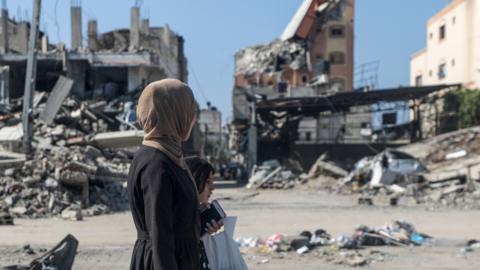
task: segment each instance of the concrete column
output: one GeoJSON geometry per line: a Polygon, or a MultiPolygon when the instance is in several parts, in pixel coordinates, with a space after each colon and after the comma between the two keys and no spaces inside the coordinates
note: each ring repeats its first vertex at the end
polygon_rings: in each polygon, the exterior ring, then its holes
{"type": "Polygon", "coordinates": [[[88,23],[88,48],[92,51],[97,51],[98,49],[98,45],[97,36],[98,30],[97,21],[95,20],[90,20],[88,23]]]}
{"type": "Polygon", "coordinates": [[[143,19],[141,25],[141,31],[143,34],[147,34],[148,35],[150,31],[150,23],[149,19],[143,19]]]}
{"type": "Polygon", "coordinates": [[[2,8],[1,13],[1,21],[0,23],[1,31],[0,52],[2,54],[4,54],[8,52],[9,48],[9,44],[8,25],[8,10],[4,8],[2,8]]]}
{"type": "Polygon", "coordinates": [[[73,50],[78,49],[82,47],[82,11],[80,6],[72,6],[71,9],[71,46],[73,50]]]}
{"type": "Polygon", "coordinates": [[[19,47],[18,48],[19,52],[23,54],[27,54],[28,50],[28,39],[29,27],[27,22],[21,22],[20,25],[17,26],[17,32],[15,45],[19,47]]]}
{"type": "Polygon", "coordinates": [[[179,71],[178,75],[178,79],[185,83],[188,83],[188,79],[187,64],[184,52],[184,38],[179,36],[178,39],[177,44],[178,42],[177,49],[178,71],[179,71]]]}
{"type": "Polygon", "coordinates": [[[132,7],[131,10],[131,18],[130,39],[130,46],[129,51],[133,51],[139,48],[140,46],[140,11],[139,7],[132,7]]]}
{"type": "Polygon", "coordinates": [[[48,37],[46,35],[42,35],[44,36],[41,36],[41,49],[42,53],[47,53],[48,51],[48,37]]]}
{"type": "Polygon", "coordinates": [[[72,90],[72,94],[77,97],[82,98],[84,98],[85,94],[86,75],[86,71],[88,68],[88,63],[83,61],[68,61],[67,64],[68,68],[67,73],[68,77],[74,80],[74,84],[72,90]]]}
{"type": "Polygon", "coordinates": [[[168,49],[170,49],[171,45],[170,39],[171,35],[171,32],[168,25],[165,25],[163,28],[163,36],[162,38],[168,49]]]}

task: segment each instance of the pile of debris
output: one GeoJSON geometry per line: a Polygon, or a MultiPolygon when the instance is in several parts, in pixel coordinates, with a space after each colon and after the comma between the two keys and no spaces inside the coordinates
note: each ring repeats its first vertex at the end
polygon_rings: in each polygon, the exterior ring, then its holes
{"type": "Polygon", "coordinates": [[[459,207],[475,209],[480,209],[480,127],[474,127],[438,136],[428,140],[396,149],[388,149],[374,156],[366,157],[358,161],[348,175],[344,175],[344,170],[334,163],[320,160],[312,167],[311,171],[321,172],[316,174],[309,174],[309,180],[332,177],[336,179],[324,185],[328,190],[342,194],[360,194],[359,203],[372,205],[372,197],[384,197],[389,199],[391,205],[395,205],[400,201],[406,204],[426,204],[430,206],[440,205],[450,207],[459,207]]]}
{"type": "Polygon", "coordinates": [[[236,74],[253,75],[257,73],[264,73],[269,74],[281,70],[282,65],[289,64],[289,66],[292,70],[296,70],[306,66],[307,64],[307,55],[305,47],[300,42],[290,41],[275,40],[266,45],[260,45],[243,49],[236,53],[236,74]]]}
{"type": "MultiPolygon", "coordinates": [[[[65,218],[78,220],[85,216],[95,215],[128,209],[128,205],[125,182],[132,156],[131,152],[124,150],[111,150],[99,147],[94,138],[104,132],[122,129],[137,129],[134,125],[122,120],[122,115],[132,113],[133,105],[122,102],[133,96],[123,97],[107,104],[106,101],[81,101],[69,96],[71,83],[68,78],[61,77],[47,100],[47,94],[43,92],[36,95],[33,106],[32,115],[34,132],[32,142],[33,151],[29,159],[20,159],[14,164],[0,164],[3,169],[0,175],[0,213],[8,213],[13,216],[35,218],[42,217],[61,216],[65,218]],[[127,108],[122,112],[125,103],[127,108]]],[[[1,115],[0,135],[6,129],[17,132],[16,141],[7,143],[0,137],[0,143],[11,151],[18,151],[22,136],[20,103],[13,102],[1,115]]]]}
{"type": "Polygon", "coordinates": [[[336,238],[332,236],[323,229],[319,229],[314,232],[306,231],[301,232],[298,236],[289,236],[282,234],[275,234],[263,240],[256,237],[240,237],[236,239],[237,243],[243,248],[256,248],[260,253],[283,252],[295,252],[299,254],[303,254],[310,253],[314,251],[322,251],[325,256],[336,263],[341,263],[347,261],[349,265],[356,266],[368,265],[372,259],[357,252],[367,247],[378,246],[421,246],[431,241],[432,237],[428,235],[418,232],[412,224],[404,221],[392,221],[380,227],[370,227],[363,225],[358,226],[352,236],[343,235],[336,238]],[[337,260],[335,254],[342,252],[346,250],[350,250],[355,251],[341,260],[337,260]]]}
{"type": "Polygon", "coordinates": [[[304,173],[302,167],[298,162],[291,160],[287,160],[283,167],[278,160],[269,160],[264,162],[259,166],[254,166],[251,176],[247,185],[247,188],[254,189],[262,188],[265,189],[289,189],[294,187],[295,185],[304,183],[308,180],[308,176],[304,173]]]}
{"type": "Polygon", "coordinates": [[[128,171],[128,157],[118,152],[103,151],[91,146],[82,147],[78,146],[63,147],[51,145],[48,150],[37,149],[32,160],[26,161],[18,168],[6,168],[0,176],[0,212],[8,212],[14,216],[35,218],[61,215],[65,218],[80,219],[85,215],[95,215],[128,209],[128,202],[124,181],[128,171]]]}

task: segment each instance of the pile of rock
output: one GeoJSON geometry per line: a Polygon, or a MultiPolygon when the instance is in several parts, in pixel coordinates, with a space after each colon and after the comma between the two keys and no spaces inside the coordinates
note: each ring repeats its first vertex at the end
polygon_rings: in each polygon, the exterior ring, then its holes
{"type": "Polygon", "coordinates": [[[431,139],[396,149],[388,149],[373,156],[368,156],[358,161],[348,175],[343,175],[342,170],[331,163],[320,161],[315,164],[311,171],[315,169],[318,173],[309,175],[309,180],[325,181],[322,187],[336,193],[345,194],[355,194],[361,196],[358,203],[365,204],[375,204],[373,200],[380,201],[384,199],[392,205],[401,204],[412,205],[423,204],[429,207],[456,207],[472,209],[480,209],[480,126],[441,135],[431,139]]]}
{"type": "Polygon", "coordinates": [[[305,183],[308,179],[308,176],[304,173],[302,167],[296,162],[291,160],[287,161],[282,166],[278,160],[270,160],[263,162],[261,166],[256,166],[253,168],[251,176],[247,185],[247,188],[255,189],[259,188],[266,189],[288,189],[292,188],[296,185],[305,183]]]}
{"type": "Polygon", "coordinates": [[[33,159],[26,161],[18,167],[5,169],[0,177],[0,212],[8,212],[17,217],[27,217],[36,218],[62,215],[67,218],[80,220],[82,215],[95,215],[127,209],[128,205],[126,190],[124,181],[128,172],[129,157],[118,152],[103,151],[92,146],[72,146],[68,147],[53,145],[42,148],[36,148],[33,159]],[[74,215],[67,213],[74,211],[74,215]]]}

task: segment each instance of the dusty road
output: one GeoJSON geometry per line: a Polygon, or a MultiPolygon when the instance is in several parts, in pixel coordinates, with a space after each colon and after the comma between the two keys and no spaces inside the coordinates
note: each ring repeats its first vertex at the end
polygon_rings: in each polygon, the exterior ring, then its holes
{"type": "MultiPolygon", "coordinates": [[[[305,187],[284,191],[263,191],[257,193],[222,182],[214,193],[214,197],[219,198],[227,213],[239,217],[235,236],[254,236],[267,237],[275,233],[295,235],[304,230],[325,229],[333,235],[351,234],[355,226],[360,224],[379,226],[392,219],[402,219],[413,223],[419,231],[432,235],[435,239],[431,246],[410,248],[374,247],[360,252],[370,254],[382,254],[382,258],[364,269],[480,269],[480,251],[459,255],[460,247],[467,239],[480,239],[480,211],[451,209],[443,209],[430,211],[422,207],[357,206],[355,197],[336,196],[305,187]]],[[[70,232],[80,240],[80,246],[73,269],[128,269],[131,248],[136,236],[129,212],[85,219],[79,222],[50,219],[36,220],[16,220],[16,226],[0,226],[0,266],[17,263],[26,264],[37,255],[26,255],[22,250],[23,245],[30,244],[34,250],[51,247],[70,232]]],[[[336,264],[329,259],[324,250],[320,249],[309,254],[299,255],[295,253],[277,254],[262,254],[245,250],[245,257],[251,269],[348,269],[350,266],[336,264]]]]}

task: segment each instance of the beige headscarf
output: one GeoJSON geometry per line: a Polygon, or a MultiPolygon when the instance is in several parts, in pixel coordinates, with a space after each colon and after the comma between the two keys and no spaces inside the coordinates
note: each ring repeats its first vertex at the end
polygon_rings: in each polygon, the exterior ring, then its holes
{"type": "Polygon", "coordinates": [[[185,169],[186,167],[183,157],[182,148],[182,142],[188,139],[189,132],[196,115],[196,104],[193,93],[189,86],[176,79],[166,79],[153,82],[146,86],[139,99],[137,109],[137,118],[141,127],[145,131],[143,142],[144,145],[159,149],[181,167],[185,169]]]}

